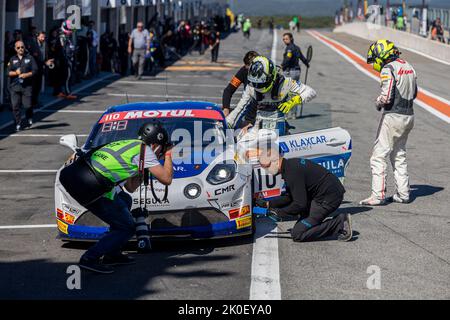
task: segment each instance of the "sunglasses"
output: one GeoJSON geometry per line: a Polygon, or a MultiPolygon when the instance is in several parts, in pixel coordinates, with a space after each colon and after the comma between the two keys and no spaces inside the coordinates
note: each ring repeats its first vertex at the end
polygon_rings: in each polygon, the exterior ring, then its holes
{"type": "Polygon", "coordinates": [[[16,47],[17,50],[26,48],[23,46],[20,47],[16,47]]]}

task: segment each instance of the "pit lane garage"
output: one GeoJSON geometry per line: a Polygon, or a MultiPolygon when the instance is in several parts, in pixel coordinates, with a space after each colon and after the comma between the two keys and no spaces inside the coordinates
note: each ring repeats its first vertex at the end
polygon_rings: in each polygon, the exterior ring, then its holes
{"type": "MultiPolygon", "coordinates": [[[[61,138],[60,143],[70,148],[74,153],[88,151],[114,141],[137,138],[138,129],[148,120],[157,118],[164,125],[176,146],[174,150],[174,179],[172,185],[166,187],[153,180],[145,184],[132,195],[133,201],[132,210],[144,206],[152,213],[147,219],[152,237],[202,239],[220,238],[247,235],[254,233],[253,201],[256,197],[269,198],[279,196],[283,191],[283,182],[279,176],[275,177],[263,174],[262,170],[249,164],[238,161],[237,151],[234,135],[230,135],[225,119],[220,107],[212,103],[187,101],[185,102],[137,103],[110,107],[94,125],[85,144],[80,148],[74,135],[67,135],[61,138]]],[[[339,127],[279,137],[277,141],[285,157],[304,157],[319,163],[343,180],[351,157],[352,147],[351,137],[347,131],[339,127]]],[[[60,183],[58,170],[55,182],[55,211],[59,235],[62,240],[98,240],[108,230],[108,226],[75,201],[64,189],[60,183]]],[[[72,161],[68,160],[60,170],[72,161]]]]}

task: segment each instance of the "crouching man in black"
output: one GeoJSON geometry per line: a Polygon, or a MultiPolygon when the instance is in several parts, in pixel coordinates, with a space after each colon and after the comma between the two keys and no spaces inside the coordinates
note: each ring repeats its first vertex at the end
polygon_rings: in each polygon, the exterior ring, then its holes
{"type": "Polygon", "coordinates": [[[352,239],[351,215],[347,214],[331,215],[338,209],[342,202],[345,189],[337,177],[321,166],[305,159],[298,158],[286,159],[279,155],[275,149],[261,150],[258,159],[262,167],[270,174],[275,175],[280,173],[286,184],[287,194],[269,201],[257,200],[256,205],[268,208],[270,213],[282,219],[289,217],[300,215],[300,218],[292,229],[291,234],[294,241],[299,242],[313,241],[326,238],[347,241],[352,239]]]}

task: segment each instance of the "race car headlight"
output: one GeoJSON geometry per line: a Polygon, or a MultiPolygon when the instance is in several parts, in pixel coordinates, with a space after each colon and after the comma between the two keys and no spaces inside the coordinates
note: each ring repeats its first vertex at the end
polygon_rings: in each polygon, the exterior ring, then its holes
{"type": "Polygon", "coordinates": [[[186,186],[184,190],[184,195],[189,199],[195,199],[199,197],[201,193],[201,188],[198,184],[194,184],[194,183],[186,186]]]}
{"type": "Polygon", "coordinates": [[[211,184],[214,185],[222,184],[230,181],[233,180],[236,174],[236,165],[235,163],[231,164],[229,163],[223,163],[221,164],[217,164],[211,171],[208,175],[206,181],[211,184]]]}

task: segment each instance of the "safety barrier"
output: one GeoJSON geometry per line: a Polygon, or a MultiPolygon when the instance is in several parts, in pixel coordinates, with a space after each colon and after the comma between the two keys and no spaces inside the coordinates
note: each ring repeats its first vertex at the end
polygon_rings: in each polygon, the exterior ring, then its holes
{"type": "Polygon", "coordinates": [[[392,41],[402,48],[414,50],[434,58],[450,63],[450,47],[449,45],[430,40],[416,35],[386,27],[374,24],[362,22],[355,22],[336,27],[333,32],[345,33],[373,41],[380,39],[388,39],[392,41]]]}

